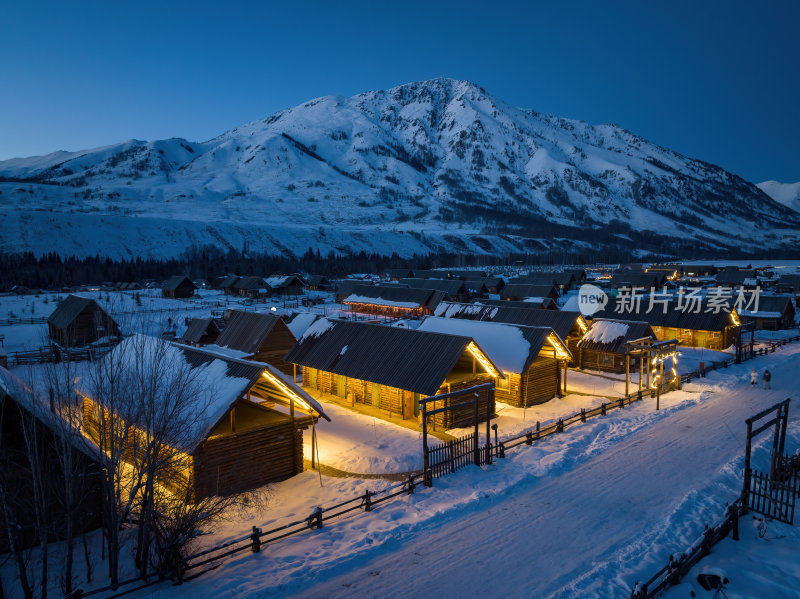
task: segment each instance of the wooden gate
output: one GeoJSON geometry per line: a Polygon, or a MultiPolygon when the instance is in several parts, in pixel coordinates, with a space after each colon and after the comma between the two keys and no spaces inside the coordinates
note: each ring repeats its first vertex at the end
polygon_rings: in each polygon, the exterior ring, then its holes
{"type": "Polygon", "coordinates": [[[750,486],[748,494],[748,508],[767,517],[792,525],[793,523],[796,500],[800,491],[800,477],[795,473],[784,480],[773,479],[768,473],[751,470],[750,475],[750,486]]]}
{"type": "Polygon", "coordinates": [[[474,432],[465,436],[428,448],[428,466],[432,477],[439,477],[456,471],[467,465],[474,463],[474,458],[478,441],[477,436],[474,432]]]}

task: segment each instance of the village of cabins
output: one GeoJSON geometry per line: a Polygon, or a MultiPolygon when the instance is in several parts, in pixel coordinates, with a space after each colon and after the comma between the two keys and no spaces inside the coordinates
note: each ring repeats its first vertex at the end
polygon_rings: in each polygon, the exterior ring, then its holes
{"type": "MultiPolygon", "coordinates": [[[[494,417],[500,404],[524,409],[558,399],[569,391],[571,373],[625,373],[635,387],[679,384],[674,376],[659,374],[657,382],[643,364],[648,348],[668,341],[673,355],[690,348],[732,352],[747,341],[744,331],[794,328],[800,293],[800,274],[730,267],[665,265],[627,266],[548,270],[522,269],[497,271],[440,269],[432,270],[393,269],[380,276],[357,275],[339,280],[307,275],[225,276],[209,283],[177,275],[164,282],[106,283],[64,295],[47,319],[48,340],[55,359],[78,355],[98,363],[135,358],[170,360],[193,371],[203,390],[202,414],[178,450],[192,458],[185,479],[197,497],[238,493],[294,476],[306,467],[309,456],[304,456],[303,435],[313,432],[334,405],[416,431],[422,427],[420,399],[492,383],[493,392],[481,392],[477,411],[471,406],[440,412],[426,422],[433,435],[472,425],[476,415],[481,422],[494,417]],[[165,300],[188,301],[208,293],[225,299],[225,308],[186,320],[182,334],[176,335],[176,326],[157,337],[127,332],[91,293],[158,294],[165,300]],[[713,286],[731,291],[760,288],[759,306],[736,310],[709,310],[708,292],[713,286]],[[655,309],[628,314],[618,308],[625,291],[635,288],[669,294],[669,300],[655,309]],[[578,288],[589,281],[611,297],[606,307],[585,317],[578,308],[578,288]],[[699,309],[690,312],[680,308],[681,288],[702,288],[699,309]]],[[[105,433],[95,395],[104,391],[84,382],[76,385],[75,392],[83,403],[82,433],[102,448],[105,433]]],[[[12,372],[14,353],[0,350],[0,395],[12,400],[22,384],[12,372]]],[[[40,291],[17,287],[13,294],[34,294],[40,291]]]]}

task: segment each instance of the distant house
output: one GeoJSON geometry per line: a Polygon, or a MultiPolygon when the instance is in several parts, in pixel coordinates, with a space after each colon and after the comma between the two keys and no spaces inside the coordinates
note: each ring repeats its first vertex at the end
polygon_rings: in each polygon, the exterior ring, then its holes
{"type": "Polygon", "coordinates": [[[399,281],[400,279],[411,278],[415,276],[413,270],[400,268],[401,269],[386,269],[385,274],[384,272],[385,277],[392,281],[399,281]]]}
{"type": "Polygon", "coordinates": [[[240,278],[233,286],[238,296],[253,299],[268,297],[271,293],[271,289],[263,278],[256,276],[248,276],[240,278]]]}
{"type": "Polygon", "coordinates": [[[187,276],[182,276],[174,276],[167,280],[162,285],[162,296],[170,298],[188,298],[193,296],[197,287],[187,276]]]}
{"type": "Polygon", "coordinates": [[[559,291],[552,285],[513,284],[505,285],[500,294],[501,300],[512,301],[522,301],[531,298],[548,298],[557,301],[559,297],[559,291]]]}
{"type": "Polygon", "coordinates": [[[476,289],[480,290],[485,288],[485,293],[495,294],[499,294],[502,290],[505,284],[504,280],[500,277],[483,277],[481,278],[465,278],[464,282],[468,289],[472,290],[476,289]]]}
{"type": "Polygon", "coordinates": [[[421,331],[464,336],[475,340],[505,377],[496,379],[495,399],[519,407],[524,407],[542,403],[562,394],[561,377],[572,357],[563,340],[550,327],[534,327],[495,322],[430,316],[424,319],[417,330],[421,331]]]}
{"type": "MultiPolygon", "coordinates": [[[[32,501],[7,501],[7,497],[29,498],[34,496],[35,489],[26,434],[32,435],[29,440],[35,439],[38,458],[47,470],[47,479],[51,492],[44,494],[49,522],[62,524],[66,521],[62,496],[58,491],[64,489],[64,470],[58,453],[64,449],[63,439],[73,453],[74,470],[67,475],[73,477],[77,474],[80,478],[80,490],[72,524],[74,537],[102,526],[102,476],[103,460],[101,454],[76,431],[69,436],[70,425],[64,421],[49,404],[49,398],[41,396],[24,384],[22,380],[4,368],[0,366],[0,470],[4,494],[3,505],[6,518],[10,517],[17,524],[9,529],[5,529],[0,537],[0,553],[11,552],[10,539],[14,542],[16,549],[24,549],[39,543],[37,519],[32,501]]],[[[46,532],[51,541],[63,538],[63,528],[53,527],[46,532]]]]}
{"type": "Polygon", "coordinates": [[[414,289],[392,285],[376,286],[363,285],[353,289],[349,295],[340,302],[355,312],[382,315],[388,317],[419,317],[430,314],[439,302],[445,298],[445,292],[431,289],[414,289]]]}
{"type": "Polygon", "coordinates": [[[330,282],[328,278],[322,275],[310,275],[307,280],[307,289],[317,291],[322,290],[326,290],[330,288],[330,282]]]}
{"type": "MultiPolygon", "coordinates": [[[[175,419],[185,418],[188,426],[180,445],[172,448],[187,455],[188,466],[170,477],[166,484],[181,488],[188,484],[195,499],[216,495],[227,495],[247,491],[271,482],[285,479],[303,471],[303,452],[302,431],[318,418],[328,418],[319,404],[290,379],[269,364],[226,357],[205,349],[170,343],[165,347],[157,345],[168,342],[136,335],[125,340],[107,357],[123,368],[128,359],[145,363],[157,359],[167,362],[173,368],[180,367],[186,369],[199,392],[197,401],[174,414],[175,419]]],[[[78,388],[83,401],[84,427],[87,435],[101,447],[110,432],[103,430],[105,421],[99,417],[99,406],[90,387],[78,388]]],[[[154,396],[153,401],[166,403],[170,399],[164,392],[154,396]]]]}
{"type": "MultiPolygon", "coordinates": [[[[579,284],[574,271],[569,271],[557,272],[555,271],[547,271],[549,272],[535,273],[545,279],[552,279],[557,288],[561,291],[562,294],[575,288],[579,284]]],[[[585,280],[585,274],[581,270],[580,273],[583,273],[583,277],[585,280]]]]}
{"type": "Polygon", "coordinates": [[[749,309],[742,309],[738,313],[743,323],[755,322],[756,329],[767,330],[779,330],[793,328],[795,324],[796,311],[793,297],[788,295],[763,295],[759,295],[757,310],[749,309]]]}
{"type": "Polygon", "coordinates": [[[529,309],[535,309],[558,310],[559,308],[556,302],[550,297],[545,298],[539,297],[530,297],[520,301],[500,300],[495,299],[481,298],[475,301],[483,304],[492,305],[498,305],[502,304],[508,307],[515,307],[529,309]]]}
{"type": "Polygon", "coordinates": [[[414,278],[433,279],[446,279],[450,278],[448,270],[436,270],[414,269],[413,274],[414,278]]]}
{"type": "Polygon", "coordinates": [[[716,275],[715,279],[716,285],[720,287],[733,288],[743,287],[746,288],[755,288],[758,284],[758,279],[755,270],[723,270],[716,275]]]}
{"type": "Polygon", "coordinates": [[[236,285],[240,278],[241,277],[233,275],[223,278],[219,284],[219,288],[223,291],[225,295],[238,295],[238,292],[236,288],[236,285]]]}
{"type": "MultiPolygon", "coordinates": [[[[393,415],[406,419],[416,419],[419,415],[419,400],[424,397],[455,391],[491,381],[502,376],[477,342],[470,337],[418,331],[411,329],[321,318],[309,328],[285,358],[303,368],[303,387],[352,404],[362,404],[376,408],[388,418],[393,415]]],[[[435,419],[436,427],[447,428],[472,425],[475,409],[471,406],[440,414],[435,419]]],[[[479,418],[485,421],[487,409],[494,413],[493,398],[484,393],[480,399],[479,418]]]]}
{"type": "Polygon", "coordinates": [[[723,350],[735,344],[740,328],[739,319],[735,311],[728,312],[722,309],[715,311],[705,302],[699,304],[699,312],[694,309],[684,310],[672,302],[668,303],[666,314],[661,306],[648,311],[646,301],[642,302],[638,310],[628,311],[629,306],[616,300],[611,300],[603,309],[596,312],[591,318],[596,319],[616,320],[621,319],[646,322],[650,324],[658,340],[678,339],[680,345],[691,347],[702,347],[715,350],[723,350]]]}
{"type": "Polygon", "coordinates": [[[788,293],[796,295],[794,296],[800,295],[800,274],[782,274],[779,278],[776,284],[776,291],[780,293],[788,293]]]}
{"type": "Polygon", "coordinates": [[[626,288],[633,289],[634,287],[648,290],[652,288],[660,288],[665,284],[666,278],[665,273],[658,273],[618,270],[613,273],[608,286],[613,289],[621,289],[626,288]]]}
{"type": "Polygon", "coordinates": [[[340,280],[334,281],[335,293],[335,302],[341,304],[345,298],[352,294],[354,289],[370,284],[360,280],[344,279],[340,280]]]}
{"type": "Polygon", "coordinates": [[[487,277],[487,273],[483,270],[461,269],[451,269],[446,271],[449,278],[454,279],[460,279],[464,280],[469,279],[483,278],[487,277]]]}
{"type": "Polygon", "coordinates": [[[686,277],[713,277],[719,272],[718,268],[712,265],[683,265],[679,268],[679,272],[686,277]]]}
{"type": "Polygon", "coordinates": [[[399,286],[405,286],[414,289],[422,289],[440,291],[444,294],[445,299],[457,301],[462,301],[467,299],[471,294],[467,288],[464,281],[457,279],[449,280],[404,278],[399,281],[399,286]]]}
{"type": "Polygon", "coordinates": [[[219,351],[223,355],[236,358],[268,363],[286,374],[294,375],[292,365],[284,360],[286,353],[294,346],[296,339],[280,316],[272,314],[265,314],[235,310],[230,310],[228,322],[214,344],[206,347],[210,350],[219,351]]]}
{"type": "MultiPolygon", "coordinates": [[[[639,340],[655,341],[655,334],[649,323],[643,322],[616,320],[594,319],[588,331],[577,344],[577,361],[581,368],[587,368],[619,373],[626,371],[626,343],[639,340]]],[[[630,367],[632,371],[639,368],[639,359],[631,359],[630,367]]]]}
{"type": "Polygon", "coordinates": [[[63,347],[83,347],[97,342],[104,339],[115,340],[120,337],[120,330],[114,319],[105,312],[95,300],[74,295],[69,295],[61,301],[53,312],[48,318],[48,327],[50,342],[63,347]]]}
{"type": "Polygon", "coordinates": [[[266,278],[266,283],[273,292],[281,295],[292,296],[297,296],[302,295],[305,285],[305,281],[298,276],[294,275],[275,275],[266,278]]]}
{"type": "Polygon", "coordinates": [[[302,312],[297,312],[292,315],[286,320],[286,324],[296,339],[299,339],[312,324],[322,317],[314,313],[302,312]]]}
{"type": "Polygon", "coordinates": [[[190,322],[187,329],[182,338],[182,342],[188,345],[197,346],[201,346],[215,343],[220,335],[220,329],[216,322],[213,318],[193,318],[190,322]]]}

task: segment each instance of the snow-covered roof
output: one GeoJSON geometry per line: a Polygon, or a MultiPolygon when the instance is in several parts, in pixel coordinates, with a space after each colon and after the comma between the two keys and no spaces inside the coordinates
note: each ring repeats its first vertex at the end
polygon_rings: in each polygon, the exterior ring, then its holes
{"type": "Polygon", "coordinates": [[[352,294],[344,299],[342,303],[354,303],[370,305],[375,305],[405,308],[419,308],[421,304],[416,302],[402,301],[396,301],[352,294]]]}
{"type": "Polygon", "coordinates": [[[608,321],[599,320],[594,322],[582,339],[588,342],[607,343],[613,342],[620,337],[625,337],[629,329],[629,325],[623,322],[606,320],[608,321]]]}
{"type": "Polygon", "coordinates": [[[655,335],[649,323],[638,321],[627,321],[611,319],[594,319],[589,329],[579,343],[579,348],[616,353],[622,351],[625,342],[648,337],[655,339],[655,335]]]}
{"type": "MultiPolygon", "coordinates": [[[[276,375],[277,370],[267,364],[239,359],[202,348],[196,348],[137,334],[128,337],[103,358],[100,371],[115,369],[119,384],[135,389],[175,412],[172,417],[180,421],[186,434],[175,441],[176,448],[192,454],[208,437],[215,426],[241,397],[257,382],[263,383],[263,374],[267,371],[276,375]],[[176,394],[183,394],[184,400],[176,400],[176,394]]],[[[323,416],[322,408],[290,380],[280,374],[281,381],[323,416]]],[[[78,384],[79,391],[91,399],[98,396],[96,383],[83,378],[78,384]]],[[[120,415],[135,424],[137,419],[134,411],[120,415]]]]}
{"type": "Polygon", "coordinates": [[[299,339],[314,322],[320,318],[320,316],[316,314],[307,312],[298,312],[286,324],[294,336],[299,339]]]}
{"type": "MultiPolygon", "coordinates": [[[[549,340],[549,335],[556,335],[550,327],[536,327],[454,318],[432,317],[425,317],[417,330],[472,337],[496,366],[505,372],[518,373],[524,372],[549,340]]],[[[567,350],[562,341],[560,349],[567,350]]]]}

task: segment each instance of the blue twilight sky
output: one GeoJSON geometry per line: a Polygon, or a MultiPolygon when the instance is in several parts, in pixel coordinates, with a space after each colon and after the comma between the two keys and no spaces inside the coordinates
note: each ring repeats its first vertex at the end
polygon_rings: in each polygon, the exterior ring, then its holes
{"type": "Polygon", "coordinates": [[[154,139],[177,136],[200,142],[241,124],[325,94],[347,95],[440,76],[472,80],[506,103],[595,123],[617,123],[661,145],[721,166],[752,181],[800,181],[800,1],[611,1],[563,2],[381,1],[275,2],[202,1],[118,2],[3,0],[0,9],[0,158],[82,149],[133,138],[154,139]]]}

